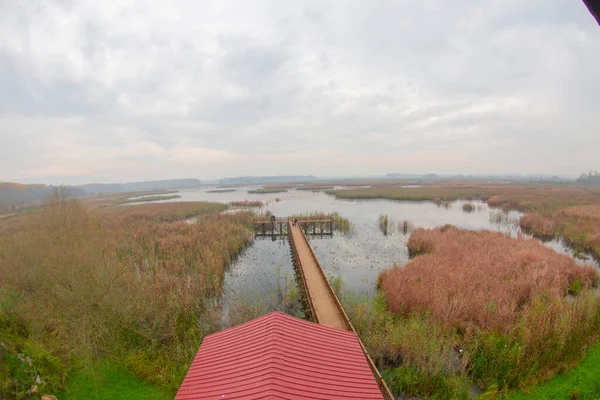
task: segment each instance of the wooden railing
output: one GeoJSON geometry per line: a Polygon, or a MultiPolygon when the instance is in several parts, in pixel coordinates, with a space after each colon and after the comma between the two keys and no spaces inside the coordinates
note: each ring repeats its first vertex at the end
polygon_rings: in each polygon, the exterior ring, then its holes
{"type": "MultiPolygon", "coordinates": [[[[298,224],[305,223],[329,223],[333,222],[333,218],[329,219],[315,220],[306,220],[298,219],[298,224]]],[[[292,222],[293,218],[285,217],[287,218],[276,218],[273,223],[285,223],[292,222]]],[[[269,219],[267,220],[254,220],[253,222],[257,224],[269,224],[273,222],[269,219]]]]}
{"type": "MultiPolygon", "coordinates": [[[[367,351],[365,347],[347,315],[323,271],[317,258],[313,250],[308,241],[307,237],[302,229],[301,230],[303,238],[307,243],[312,257],[318,266],[319,271],[326,284],[327,289],[334,300],[335,305],[343,320],[348,330],[354,333],[370,367],[382,394],[385,400],[396,400],[390,390],[367,351]]],[[[313,303],[309,293],[306,294],[314,320],[318,323],[313,303]]],[[[297,250],[296,250],[294,241],[291,237],[291,229],[289,229],[290,233],[290,243],[294,243],[292,247],[294,254],[295,261],[299,263],[300,259],[297,250]]],[[[306,291],[307,289],[305,277],[301,271],[303,283],[306,291]]],[[[302,264],[296,264],[300,266],[298,269],[302,271],[301,265],[302,264]]]]}

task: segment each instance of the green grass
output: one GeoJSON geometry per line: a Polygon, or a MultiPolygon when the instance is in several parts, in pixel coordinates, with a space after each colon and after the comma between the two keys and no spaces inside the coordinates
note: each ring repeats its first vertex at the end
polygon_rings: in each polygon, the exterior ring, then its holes
{"type": "Polygon", "coordinates": [[[277,188],[261,188],[263,189],[248,190],[248,192],[246,193],[253,194],[260,194],[279,193],[284,193],[288,191],[287,189],[277,188]]]}
{"type": "Polygon", "coordinates": [[[593,400],[600,399],[600,341],[590,348],[590,349],[579,364],[568,373],[559,375],[546,383],[536,387],[527,394],[520,392],[508,397],[512,400],[558,399],[588,399],[593,400]]]}
{"type": "Polygon", "coordinates": [[[67,382],[67,388],[64,393],[59,393],[57,397],[62,400],[96,399],[100,400],[111,399],[148,400],[172,400],[175,394],[155,387],[143,381],[138,380],[119,366],[107,361],[104,361],[96,366],[77,373],[67,382]]]}

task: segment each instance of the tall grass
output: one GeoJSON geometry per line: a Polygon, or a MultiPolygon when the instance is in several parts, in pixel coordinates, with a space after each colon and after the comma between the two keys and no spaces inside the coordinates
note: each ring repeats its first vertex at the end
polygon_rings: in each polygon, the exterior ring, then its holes
{"type": "Polygon", "coordinates": [[[380,214],[378,218],[379,222],[379,228],[385,237],[386,236],[391,233],[392,228],[394,225],[393,221],[389,215],[385,214],[380,214]]]}
{"type": "Polygon", "coordinates": [[[513,239],[500,233],[463,231],[448,226],[431,230],[417,229],[409,239],[409,250],[418,255],[403,268],[396,267],[382,273],[379,280],[382,291],[378,312],[364,313],[351,312],[354,324],[363,327],[366,337],[362,337],[372,356],[382,364],[391,367],[389,375],[393,387],[405,391],[404,395],[439,396],[444,397],[443,393],[455,393],[455,397],[464,397],[464,379],[469,378],[482,391],[494,396],[519,388],[524,388],[548,379],[569,366],[600,336],[600,299],[594,289],[598,284],[598,273],[594,268],[577,266],[569,257],[555,253],[535,240],[513,239]],[[429,332],[418,345],[417,357],[413,356],[410,343],[414,342],[417,333],[405,334],[406,327],[416,324],[429,332]],[[426,363],[439,359],[435,365],[426,363]]]}
{"type": "Polygon", "coordinates": [[[249,190],[248,189],[247,193],[252,194],[265,194],[280,193],[284,193],[288,191],[288,189],[286,188],[273,187],[269,188],[269,187],[259,189],[249,190]]]}
{"type": "Polygon", "coordinates": [[[392,391],[396,396],[447,399],[468,399],[470,386],[466,371],[467,364],[460,359],[456,350],[461,339],[456,330],[442,325],[426,313],[415,313],[408,315],[391,314],[386,305],[384,292],[380,292],[371,300],[357,298],[345,292],[341,297],[344,308],[372,358],[382,373],[392,391]]]}
{"type": "Polygon", "coordinates": [[[550,296],[562,298],[575,287],[588,288],[598,286],[598,272],[592,267],[580,267],[568,256],[558,254],[533,239],[511,238],[501,233],[485,231],[465,231],[454,228],[438,228],[434,229],[418,229],[412,234],[408,244],[412,254],[427,248],[426,254],[415,258],[403,268],[396,268],[385,273],[383,280],[383,286],[390,309],[395,312],[408,312],[415,310],[427,309],[447,324],[454,324],[465,329],[472,324],[484,329],[506,331],[516,320],[520,312],[529,306],[533,300],[544,293],[550,296]]]}
{"type": "Polygon", "coordinates": [[[178,195],[157,195],[155,196],[150,196],[134,198],[128,198],[119,200],[116,204],[128,204],[133,203],[152,202],[168,200],[179,198],[182,196],[178,195]]]}
{"type": "Polygon", "coordinates": [[[261,201],[253,201],[246,200],[242,201],[232,201],[229,205],[236,207],[259,207],[259,208],[264,206],[264,203],[261,201]]]}
{"type": "Polygon", "coordinates": [[[334,223],[334,230],[344,233],[351,233],[354,227],[350,220],[342,216],[337,212],[328,213],[318,212],[310,212],[312,213],[295,214],[289,217],[293,219],[295,218],[299,221],[318,220],[322,220],[333,219],[334,223]]]}
{"type": "Polygon", "coordinates": [[[170,222],[195,217],[202,214],[209,214],[226,210],[227,206],[221,203],[203,202],[171,202],[169,203],[141,204],[133,206],[107,207],[100,208],[96,210],[98,214],[105,216],[108,220],[129,223],[138,222],[144,220],[150,222],[170,222]]]}
{"type": "Polygon", "coordinates": [[[114,358],[136,376],[171,390],[178,386],[204,335],[217,328],[220,319],[208,305],[208,301],[221,293],[224,270],[232,258],[251,241],[251,215],[247,213],[223,215],[214,212],[226,207],[215,203],[176,203],[133,206],[120,206],[94,213],[88,211],[78,202],[64,197],[57,193],[37,215],[1,222],[0,227],[0,293],[14,293],[17,299],[11,309],[0,308],[0,336],[8,337],[17,351],[27,353],[28,346],[40,346],[65,366],[58,372],[43,377],[49,390],[58,390],[65,381],[51,376],[63,376],[76,365],[87,365],[105,357],[114,358]],[[196,223],[188,223],[182,219],[194,215],[198,218],[196,223]],[[14,325],[20,327],[18,331],[3,328],[14,325]]]}
{"type": "Polygon", "coordinates": [[[537,214],[527,214],[520,217],[519,223],[522,229],[526,232],[534,234],[537,237],[550,239],[555,235],[556,229],[556,225],[553,220],[541,216],[537,214]]]}
{"type": "Polygon", "coordinates": [[[328,185],[303,185],[305,186],[300,186],[295,189],[302,191],[307,191],[309,190],[315,192],[330,190],[334,188],[334,186],[328,185]]]}
{"type": "Polygon", "coordinates": [[[407,235],[409,233],[413,232],[415,228],[414,223],[408,220],[404,220],[398,224],[398,229],[402,231],[404,235],[407,235]]]}

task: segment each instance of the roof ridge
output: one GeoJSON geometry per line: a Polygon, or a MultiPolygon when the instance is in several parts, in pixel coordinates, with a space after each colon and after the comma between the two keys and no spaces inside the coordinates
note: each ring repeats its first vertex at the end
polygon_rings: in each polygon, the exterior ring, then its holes
{"type": "Polygon", "coordinates": [[[381,398],[378,386],[371,372],[355,334],[344,330],[326,327],[279,312],[272,312],[245,323],[213,334],[205,338],[184,379],[176,396],[176,400],[203,398],[220,393],[231,399],[291,399],[300,397],[310,399],[343,398],[354,399],[381,398]]]}

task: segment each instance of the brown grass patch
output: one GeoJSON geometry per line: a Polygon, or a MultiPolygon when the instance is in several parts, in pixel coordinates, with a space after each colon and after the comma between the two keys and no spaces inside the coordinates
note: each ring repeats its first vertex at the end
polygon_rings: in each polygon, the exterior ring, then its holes
{"type": "Polygon", "coordinates": [[[297,187],[297,190],[306,190],[319,191],[330,190],[334,188],[334,186],[328,185],[303,185],[305,186],[301,186],[297,187]]]}
{"type": "Polygon", "coordinates": [[[264,190],[265,189],[293,189],[298,187],[300,185],[294,184],[267,184],[263,185],[264,190]]]}
{"type": "Polygon", "coordinates": [[[500,207],[505,201],[502,196],[495,195],[497,196],[492,196],[488,198],[487,203],[490,207],[500,207]]]}
{"type": "Polygon", "coordinates": [[[552,238],[555,234],[556,229],[556,225],[554,221],[548,218],[543,217],[537,214],[526,214],[520,218],[519,223],[522,229],[526,232],[534,234],[536,237],[547,238],[552,238]]]}
{"type": "Polygon", "coordinates": [[[531,301],[543,294],[553,297],[564,297],[570,290],[588,288],[598,284],[598,272],[591,267],[580,267],[568,256],[558,254],[544,246],[536,240],[514,239],[500,233],[485,231],[464,231],[454,228],[447,227],[434,229],[417,229],[412,235],[408,243],[409,249],[413,254],[427,253],[412,260],[403,268],[396,267],[384,273],[382,279],[387,304],[391,311],[401,313],[428,309],[442,322],[464,328],[474,325],[483,329],[505,331],[515,323],[518,314],[530,305],[531,301]]]}
{"type": "Polygon", "coordinates": [[[567,216],[573,217],[595,219],[600,219],[600,205],[588,205],[584,206],[579,206],[569,207],[562,210],[562,213],[567,216]]]}
{"type": "Polygon", "coordinates": [[[245,200],[243,201],[233,201],[230,203],[232,206],[239,207],[263,207],[264,203],[261,201],[253,201],[245,200]]]}
{"type": "Polygon", "coordinates": [[[97,213],[120,218],[126,220],[136,220],[163,221],[161,222],[173,221],[190,218],[201,214],[227,210],[227,206],[221,203],[205,202],[171,202],[167,203],[144,204],[132,205],[127,205],[99,208],[97,213]]]}

